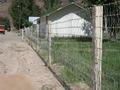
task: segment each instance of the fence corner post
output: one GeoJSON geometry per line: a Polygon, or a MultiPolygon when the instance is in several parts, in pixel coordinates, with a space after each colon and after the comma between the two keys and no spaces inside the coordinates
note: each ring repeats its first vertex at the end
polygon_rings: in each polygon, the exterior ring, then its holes
{"type": "Polygon", "coordinates": [[[94,58],[93,69],[94,73],[93,77],[94,81],[93,90],[101,90],[102,86],[101,83],[102,85],[102,80],[101,82],[102,78],[102,47],[103,33],[103,6],[94,6],[94,23],[93,38],[94,51],[93,49],[94,52],[94,55],[93,60],[94,58]]]}

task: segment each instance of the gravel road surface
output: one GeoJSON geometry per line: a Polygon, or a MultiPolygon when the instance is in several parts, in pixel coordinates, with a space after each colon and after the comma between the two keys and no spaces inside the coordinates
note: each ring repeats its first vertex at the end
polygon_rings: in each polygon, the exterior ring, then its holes
{"type": "Polygon", "coordinates": [[[37,55],[34,51],[26,42],[21,39],[21,37],[17,36],[17,34],[13,32],[6,32],[6,35],[0,34],[0,90],[64,90],[64,89],[60,83],[57,80],[54,76],[45,65],[43,62],[37,55]]]}

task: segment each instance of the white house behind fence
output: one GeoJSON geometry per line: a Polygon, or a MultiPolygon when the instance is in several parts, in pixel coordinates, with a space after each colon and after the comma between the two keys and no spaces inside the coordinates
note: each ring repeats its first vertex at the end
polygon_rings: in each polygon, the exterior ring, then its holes
{"type": "Polygon", "coordinates": [[[75,37],[84,36],[88,36],[90,37],[92,33],[92,29],[90,17],[90,12],[76,4],[72,3],[73,4],[70,4],[61,8],[60,8],[52,13],[51,13],[46,16],[40,18],[40,36],[45,37],[49,36],[48,35],[48,24],[50,25],[50,32],[52,37],[66,37],[77,36],[75,37]],[[47,23],[49,22],[47,21],[51,22],[52,23],[47,23]]]}

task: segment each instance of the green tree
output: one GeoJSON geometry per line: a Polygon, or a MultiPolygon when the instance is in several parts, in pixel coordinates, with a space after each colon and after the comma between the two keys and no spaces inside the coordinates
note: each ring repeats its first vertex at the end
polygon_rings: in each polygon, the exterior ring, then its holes
{"type": "Polygon", "coordinates": [[[116,0],[84,0],[84,2],[86,2],[88,4],[93,5],[102,4],[109,3],[114,1],[116,0]]]}
{"type": "Polygon", "coordinates": [[[60,6],[60,0],[43,0],[44,4],[44,8],[46,9],[46,12],[50,12],[56,9],[60,6]]]}
{"type": "Polygon", "coordinates": [[[32,7],[32,15],[35,16],[40,16],[41,14],[41,9],[39,8],[40,7],[34,4],[32,7]]]}
{"type": "Polygon", "coordinates": [[[120,11],[120,1],[119,3],[111,4],[109,6],[109,3],[111,3],[119,1],[120,0],[84,0],[84,1],[88,6],[95,5],[103,5],[104,11],[104,20],[105,20],[105,17],[107,21],[105,21],[104,22],[108,25],[106,26],[111,28],[107,28],[108,33],[109,31],[110,40],[112,41],[116,41],[117,37],[117,35],[116,37],[118,30],[119,32],[118,28],[120,24],[120,23],[117,22],[120,22],[119,20],[120,16],[120,15],[116,15],[118,14],[118,11],[120,11]],[[114,14],[115,15],[110,15],[110,14],[114,14]],[[104,4],[108,4],[108,5],[104,5],[104,4]]]}
{"type": "Polygon", "coordinates": [[[14,26],[18,29],[23,28],[25,25],[26,27],[30,25],[29,20],[28,22],[28,17],[31,16],[40,16],[40,10],[38,6],[36,6],[34,0],[13,0],[12,3],[11,7],[10,8],[10,13],[12,17],[14,26]]]}
{"type": "Polygon", "coordinates": [[[77,0],[69,0],[69,2],[75,2],[77,0]]]}

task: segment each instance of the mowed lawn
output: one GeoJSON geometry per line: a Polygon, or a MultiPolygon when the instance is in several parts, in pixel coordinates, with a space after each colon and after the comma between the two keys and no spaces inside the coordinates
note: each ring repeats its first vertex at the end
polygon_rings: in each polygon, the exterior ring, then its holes
{"type": "MultiPolygon", "coordinates": [[[[90,86],[92,86],[93,80],[92,80],[93,56],[93,52],[92,45],[93,47],[92,40],[89,38],[56,38],[52,39],[52,55],[53,63],[57,63],[57,64],[62,66],[65,67],[61,69],[61,77],[68,83],[83,82],[90,86]]],[[[101,90],[120,90],[120,43],[119,34],[118,39],[116,42],[112,42],[108,40],[103,41],[103,50],[102,67],[102,85],[103,89],[101,90]]]]}

